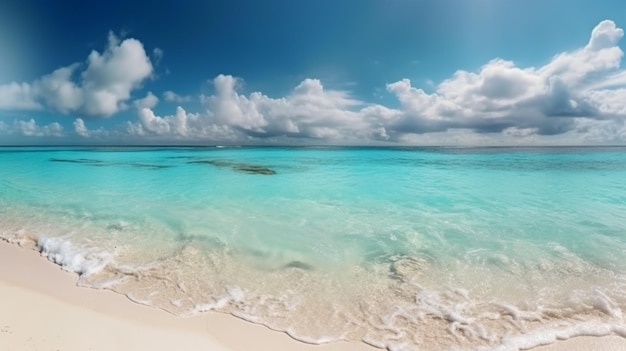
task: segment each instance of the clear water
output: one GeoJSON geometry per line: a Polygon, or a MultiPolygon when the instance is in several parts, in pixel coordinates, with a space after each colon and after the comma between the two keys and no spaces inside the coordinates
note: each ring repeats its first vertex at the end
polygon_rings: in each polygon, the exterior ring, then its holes
{"type": "Polygon", "coordinates": [[[0,148],[0,237],[38,249],[55,263],[80,274],[80,285],[112,289],[140,302],[183,316],[216,309],[288,333],[298,340],[319,343],[337,340],[358,340],[393,350],[519,349],[577,335],[626,334],[622,311],[626,304],[626,148],[486,148],[478,149],[410,148],[0,148]]]}

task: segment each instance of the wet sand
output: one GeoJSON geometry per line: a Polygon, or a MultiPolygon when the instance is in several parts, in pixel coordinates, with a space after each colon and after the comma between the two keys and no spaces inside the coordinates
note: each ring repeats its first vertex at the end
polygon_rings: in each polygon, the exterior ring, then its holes
{"type": "MultiPolygon", "coordinates": [[[[133,303],[124,296],[110,291],[76,287],[76,274],[63,271],[34,251],[0,241],[0,289],[2,293],[0,301],[0,347],[4,350],[29,350],[95,351],[124,350],[203,350],[226,351],[262,350],[297,351],[370,351],[379,350],[360,342],[341,342],[322,345],[310,345],[294,340],[284,333],[273,331],[263,326],[250,323],[229,315],[211,312],[188,318],[179,318],[160,310],[133,303]]],[[[537,351],[603,351],[626,350],[626,339],[616,336],[598,338],[580,337],[533,349],[537,351]]]]}

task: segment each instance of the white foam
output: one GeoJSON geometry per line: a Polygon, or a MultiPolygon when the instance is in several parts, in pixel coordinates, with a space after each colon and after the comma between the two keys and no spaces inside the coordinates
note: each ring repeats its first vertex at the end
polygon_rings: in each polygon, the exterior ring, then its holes
{"type": "Polygon", "coordinates": [[[46,257],[51,261],[59,265],[65,270],[88,276],[102,270],[111,260],[111,255],[105,252],[92,252],[75,249],[69,241],[63,239],[43,236],[37,239],[37,247],[42,256],[46,257]]]}
{"type": "Polygon", "coordinates": [[[222,309],[234,302],[238,302],[242,301],[245,297],[245,293],[241,288],[237,287],[227,287],[225,294],[215,299],[214,301],[206,303],[201,303],[194,305],[192,312],[196,313],[199,312],[205,312],[217,309],[222,309]]]}
{"type": "Polygon", "coordinates": [[[542,321],[542,315],[541,311],[526,311],[522,310],[515,306],[509,304],[499,303],[493,303],[493,305],[498,307],[504,310],[505,314],[510,315],[514,320],[519,321],[542,321]]]}
{"type": "Polygon", "coordinates": [[[626,337],[626,325],[619,323],[604,323],[586,322],[569,327],[546,329],[536,330],[530,333],[508,337],[504,337],[500,345],[494,348],[480,348],[479,351],[517,351],[529,349],[540,346],[551,344],[559,340],[566,340],[574,337],[585,336],[601,337],[602,336],[616,335],[626,337]]]}
{"type": "Polygon", "coordinates": [[[594,290],[594,294],[592,300],[593,307],[607,314],[620,320],[623,320],[622,315],[622,311],[613,300],[600,290],[596,288],[594,290]]]}

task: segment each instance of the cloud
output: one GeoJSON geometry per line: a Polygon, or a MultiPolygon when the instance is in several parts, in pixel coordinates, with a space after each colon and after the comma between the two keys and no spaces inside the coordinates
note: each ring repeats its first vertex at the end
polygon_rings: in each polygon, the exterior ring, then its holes
{"type": "Polygon", "coordinates": [[[603,120],[626,118],[626,110],[620,100],[626,96],[623,89],[607,89],[626,85],[626,73],[619,69],[623,52],[617,45],[624,32],[611,21],[603,21],[594,28],[586,46],[578,50],[557,55],[543,67],[520,68],[511,61],[495,59],[482,66],[478,72],[458,71],[450,78],[440,83],[433,94],[412,86],[410,81],[406,79],[387,85],[387,89],[397,97],[401,104],[402,117],[391,123],[389,129],[396,134],[440,132],[455,129],[469,129],[479,133],[504,133],[510,136],[517,135],[519,131],[541,135],[554,135],[574,131],[577,127],[577,119],[603,120]]]}
{"type": "Polygon", "coordinates": [[[113,137],[117,139],[123,140],[127,135],[125,131],[115,130],[109,130],[102,127],[95,129],[89,129],[85,122],[82,118],[76,118],[72,124],[74,128],[74,133],[82,138],[86,138],[106,140],[106,138],[113,137]]]}
{"type": "Polygon", "coordinates": [[[346,139],[371,138],[370,134],[378,138],[387,138],[384,129],[369,130],[369,121],[373,115],[389,110],[381,106],[377,108],[366,106],[360,101],[353,99],[346,91],[326,90],[318,79],[306,79],[296,86],[288,96],[275,99],[258,92],[254,92],[247,96],[239,93],[238,89],[242,82],[240,79],[227,75],[219,75],[212,82],[215,89],[215,95],[201,97],[205,110],[199,113],[189,113],[179,106],[174,115],[159,117],[149,108],[143,108],[138,111],[138,122],[127,124],[127,131],[134,135],[197,139],[211,138],[217,140],[236,141],[294,139],[346,139]]]}
{"type": "MultiPolygon", "coordinates": [[[[271,97],[262,92],[242,93],[243,79],[228,75],[219,75],[210,81],[214,88],[214,94],[200,96],[201,109],[192,112],[179,106],[169,115],[160,115],[153,110],[159,100],[152,92],[132,101],[138,119],[126,122],[115,131],[89,130],[81,118],[74,121],[75,134],[85,137],[113,135],[120,138],[210,142],[255,143],[297,143],[301,142],[364,143],[383,141],[402,143],[470,145],[480,144],[621,143],[626,142],[626,70],[621,68],[623,52],[618,45],[625,33],[613,21],[601,21],[592,31],[587,42],[578,49],[557,54],[542,65],[534,67],[522,67],[510,60],[496,57],[474,71],[460,70],[438,83],[427,82],[427,92],[406,78],[387,84],[386,89],[400,102],[395,108],[356,99],[350,91],[325,87],[320,80],[308,78],[303,80],[284,96],[271,97]]],[[[108,47],[103,53],[91,52],[85,66],[77,64],[61,68],[31,83],[12,83],[0,86],[0,108],[21,109],[37,109],[45,106],[63,113],[81,112],[86,116],[109,116],[127,108],[132,94],[152,75],[153,67],[140,41],[133,39],[120,40],[111,34],[108,47]]],[[[167,90],[160,95],[167,102],[179,104],[190,102],[192,98],[167,90]]],[[[152,53],[155,63],[162,56],[156,48],[152,53]]]]}
{"type": "Polygon", "coordinates": [[[130,98],[130,92],[140,86],[141,82],[151,75],[153,68],[150,61],[145,52],[142,43],[135,39],[126,39],[119,44],[114,35],[109,33],[109,47],[102,55],[96,51],[92,51],[87,60],[88,64],[87,68],[82,74],[82,86],[85,94],[83,106],[84,112],[89,115],[109,116],[126,107],[123,103],[130,98]]]}
{"type": "Polygon", "coordinates": [[[81,136],[84,137],[88,137],[90,136],[90,132],[86,127],[84,122],[81,118],[77,118],[73,123],[74,128],[76,133],[81,136]]]}
{"type": "Polygon", "coordinates": [[[188,117],[186,112],[183,108],[178,107],[175,115],[166,117],[158,117],[148,108],[142,108],[139,112],[139,119],[143,128],[149,132],[158,135],[166,135],[185,136],[188,132],[187,120],[195,117],[193,116],[188,117]]]}
{"type": "Polygon", "coordinates": [[[337,90],[326,90],[320,81],[315,79],[306,79],[296,86],[290,95],[277,99],[271,98],[259,92],[255,92],[247,96],[240,94],[237,90],[240,81],[232,76],[220,75],[213,80],[216,93],[212,96],[202,98],[213,123],[229,126],[248,136],[258,138],[265,138],[283,136],[294,138],[323,138],[327,139],[350,138],[362,132],[367,132],[367,124],[364,119],[360,118],[359,107],[364,103],[352,98],[348,92],[337,90]]]}
{"type": "MultiPolygon", "coordinates": [[[[348,91],[327,89],[317,79],[305,79],[283,98],[272,98],[260,92],[243,95],[239,91],[244,81],[229,75],[219,75],[212,81],[216,93],[200,97],[205,110],[192,115],[179,107],[175,115],[163,117],[156,116],[150,108],[139,111],[139,123],[135,124],[135,134],[201,138],[214,134],[199,132],[205,127],[238,140],[282,142],[307,139],[335,142],[360,142],[385,141],[440,144],[537,143],[551,138],[560,142],[576,142],[625,141],[624,124],[626,117],[626,71],[619,69],[623,53],[617,45],[624,32],[611,21],[603,21],[594,28],[587,44],[578,50],[558,54],[542,67],[519,67],[514,62],[498,58],[491,60],[475,72],[459,70],[435,86],[431,94],[415,86],[407,78],[387,85],[387,90],[396,96],[400,104],[400,108],[391,108],[378,104],[370,104],[353,98],[348,91]]],[[[166,99],[175,100],[176,94],[164,94],[166,99]]]]}
{"type": "Polygon", "coordinates": [[[612,49],[616,46],[623,36],[625,34],[621,28],[617,28],[615,22],[608,20],[604,20],[595,27],[592,31],[590,40],[588,44],[585,48],[585,50],[596,51],[607,49],[612,49]]]}
{"type": "Polygon", "coordinates": [[[33,110],[42,108],[42,101],[49,108],[64,114],[80,112],[88,116],[96,116],[107,117],[127,108],[126,103],[130,98],[131,92],[140,87],[142,82],[151,76],[153,68],[141,42],[133,38],[120,41],[113,33],[109,33],[108,48],[102,53],[93,50],[87,58],[85,69],[81,72],[77,72],[85,65],[75,64],[60,68],[32,83],[13,83],[0,85],[0,109],[20,109],[33,110]]]}
{"type": "Polygon", "coordinates": [[[158,48],[154,48],[152,54],[155,64],[156,65],[158,66],[160,63],[163,57],[164,53],[162,49],[158,48]]]}
{"type": "Polygon", "coordinates": [[[240,140],[240,136],[234,131],[227,126],[218,125],[213,123],[209,120],[209,116],[201,114],[188,113],[181,107],[177,107],[175,115],[165,116],[157,116],[150,108],[143,108],[138,111],[138,122],[126,122],[125,129],[127,133],[134,136],[138,136],[163,140],[173,140],[200,141],[205,140],[231,142],[236,142],[240,140]]]}
{"type": "Polygon", "coordinates": [[[151,93],[153,92],[148,92],[145,98],[135,100],[134,103],[135,107],[139,109],[144,108],[150,108],[148,109],[154,108],[157,104],[159,100],[156,96],[151,93]]]}
{"type": "Polygon", "coordinates": [[[101,127],[97,129],[88,129],[83,119],[78,118],[73,122],[74,132],[79,136],[85,138],[95,138],[93,137],[100,138],[107,137],[113,135],[119,136],[119,132],[115,133],[107,130],[101,127]]]}
{"type": "Polygon", "coordinates": [[[180,103],[178,104],[183,103],[189,102],[193,99],[189,96],[181,96],[170,90],[163,92],[163,97],[165,101],[169,102],[180,103]]]}
{"type": "Polygon", "coordinates": [[[42,106],[36,101],[34,88],[30,84],[13,82],[5,85],[0,85],[0,109],[17,110],[37,110],[42,109],[42,106]]]}
{"type": "Polygon", "coordinates": [[[64,135],[63,128],[59,123],[55,122],[49,124],[44,126],[39,126],[33,118],[27,120],[18,120],[14,121],[14,127],[13,132],[21,135],[30,137],[35,136],[39,137],[44,136],[62,137],[64,135]]]}
{"type": "Polygon", "coordinates": [[[47,105],[53,109],[65,114],[78,110],[83,105],[84,90],[72,81],[72,77],[79,66],[78,63],[70,66],[61,68],[43,77],[34,84],[38,95],[43,98],[47,105]]]}

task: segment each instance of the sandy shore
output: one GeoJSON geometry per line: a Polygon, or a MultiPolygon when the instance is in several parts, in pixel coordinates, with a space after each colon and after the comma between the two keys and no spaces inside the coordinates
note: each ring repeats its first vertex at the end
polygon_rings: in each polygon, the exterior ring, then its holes
{"type": "MultiPolygon", "coordinates": [[[[108,291],[76,287],[76,276],[61,269],[33,251],[0,241],[0,289],[2,293],[0,301],[0,349],[9,351],[30,350],[78,351],[143,350],[196,350],[229,351],[260,350],[318,351],[369,351],[380,350],[358,342],[343,342],[324,345],[310,345],[295,341],[285,334],[220,313],[207,313],[189,318],[178,318],[159,310],[133,303],[124,296],[108,291]]],[[[618,337],[605,337],[601,338],[581,337],[534,349],[538,351],[601,351],[626,350],[626,339],[618,337]]]]}

